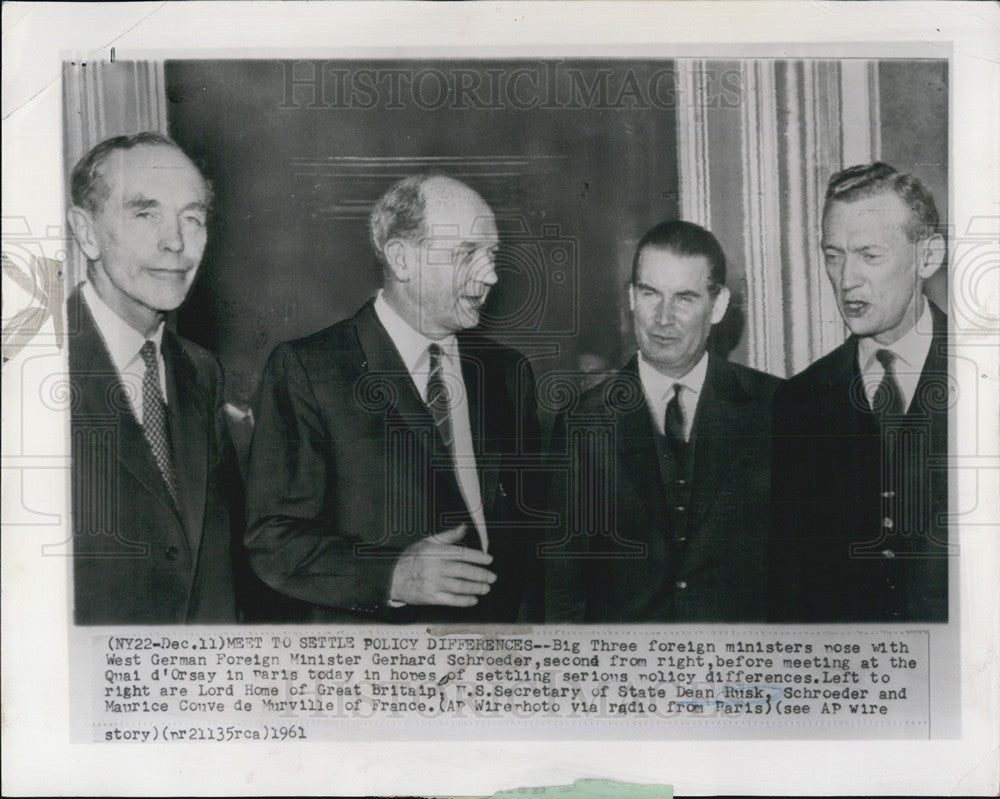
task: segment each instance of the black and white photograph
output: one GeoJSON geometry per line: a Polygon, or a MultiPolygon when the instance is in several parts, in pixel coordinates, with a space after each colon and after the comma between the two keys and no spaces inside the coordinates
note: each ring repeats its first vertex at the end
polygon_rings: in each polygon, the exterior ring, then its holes
{"type": "Polygon", "coordinates": [[[947,213],[948,79],[947,60],[558,60],[545,61],[263,61],[66,63],[70,229],[85,267],[69,294],[68,334],[73,395],[74,615],[79,624],[323,622],[945,622],[948,604],[947,455],[947,413],[957,395],[947,370],[947,213]]]}
{"type": "MultiPolygon", "coordinates": [[[[168,4],[160,10],[125,3],[124,43],[56,47],[40,104],[21,89],[5,108],[5,157],[21,158],[4,188],[4,464],[5,666],[21,646],[37,661],[40,630],[22,612],[45,617],[62,701],[60,747],[163,768],[163,791],[400,793],[483,792],[594,779],[669,786],[677,793],[918,793],[942,781],[903,767],[922,740],[942,775],[960,750],[975,794],[995,785],[997,691],[986,668],[969,670],[996,638],[996,233],[996,99],[982,89],[998,84],[997,66],[972,65],[990,35],[966,15],[963,39],[918,43],[932,4],[908,4],[910,33],[825,33],[821,18],[845,3],[802,9],[804,40],[703,33],[704,3],[621,6],[633,44],[600,40],[602,4],[527,4],[521,29],[515,4],[305,4],[265,36],[275,4],[168,4]],[[288,763],[319,747],[358,753],[365,763],[400,754],[392,768],[288,774],[288,763]],[[407,780],[404,764],[422,762],[434,740],[469,747],[463,766],[407,780]],[[213,763],[226,750],[239,756],[212,777],[175,773],[170,764],[191,751],[213,763]],[[240,7],[253,23],[238,47],[215,38],[240,7]],[[785,784],[766,777],[784,758],[776,747],[804,747],[785,784]],[[713,766],[724,748],[747,765],[744,776],[713,766]],[[900,753],[890,776],[875,786],[880,751],[900,753]],[[43,128],[49,157],[40,172],[27,166],[43,128]],[[517,751],[542,745],[549,756],[521,771],[517,751]],[[677,8],[684,33],[649,36],[677,8]],[[546,7],[570,15],[575,38],[552,23],[546,7]],[[200,20],[206,35],[158,41],[200,20]],[[396,28],[384,43],[376,33],[408,18],[414,41],[396,28]],[[253,761],[262,745],[279,753],[270,770],[253,761]],[[513,15],[489,33],[488,13],[513,15]],[[610,769],[603,757],[636,748],[610,769]]],[[[41,3],[5,7],[4,42],[30,41],[41,3]]],[[[92,37],[116,29],[111,7],[96,3],[92,37]]],[[[69,782],[24,779],[18,792],[71,791],[69,782]]],[[[5,686],[5,708],[23,708],[21,669],[5,686]]],[[[105,790],[143,790],[136,776],[112,775],[105,790]]],[[[95,772],[80,773],[77,790],[99,790],[95,772]]],[[[891,4],[866,3],[878,24],[891,4]]]]}

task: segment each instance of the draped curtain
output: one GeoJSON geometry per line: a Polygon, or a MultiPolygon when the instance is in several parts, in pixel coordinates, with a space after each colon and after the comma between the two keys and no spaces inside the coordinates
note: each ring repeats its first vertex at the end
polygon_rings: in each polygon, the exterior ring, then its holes
{"type": "Polygon", "coordinates": [[[712,229],[727,252],[728,283],[744,307],[746,330],[733,358],[782,377],[796,373],[844,340],[845,330],[824,271],[819,248],[821,214],[826,182],[831,174],[850,165],[878,160],[880,153],[877,62],[866,60],[838,61],[808,60],[718,60],[680,59],[677,64],[679,74],[678,145],[681,217],[712,229]]]}
{"type": "MultiPolygon", "coordinates": [[[[166,95],[162,62],[125,61],[121,62],[69,62],[64,65],[64,157],[67,205],[70,201],[69,176],[74,165],[92,146],[109,137],[150,131],[167,134],[166,95]]],[[[79,249],[73,246],[67,268],[68,285],[71,289],[85,277],[86,261],[79,249]]]]}

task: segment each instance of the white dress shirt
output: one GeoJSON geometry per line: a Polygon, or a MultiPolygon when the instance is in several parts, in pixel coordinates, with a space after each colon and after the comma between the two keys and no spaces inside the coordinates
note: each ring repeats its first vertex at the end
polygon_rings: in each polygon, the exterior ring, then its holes
{"type": "Polygon", "coordinates": [[[479,535],[483,550],[487,551],[488,542],[485,517],[473,444],[466,389],[461,370],[457,338],[453,335],[436,341],[427,337],[409,325],[386,301],[380,289],[374,304],[374,311],[400,355],[420,395],[426,404],[429,373],[429,345],[436,343],[442,350],[442,376],[448,391],[453,437],[455,468],[462,494],[479,535]]]}
{"type": "Polygon", "coordinates": [[[661,435],[665,434],[664,425],[666,406],[674,394],[674,385],[679,383],[682,387],[679,398],[684,418],[684,435],[686,441],[690,441],[695,413],[706,376],[709,357],[707,351],[687,374],[680,378],[674,378],[664,375],[648,362],[640,351],[638,361],[638,369],[640,378],[655,428],[661,435]]]}
{"type": "Polygon", "coordinates": [[[142,386],[146,368],[139,352],[147,340],[154,342],[159,367],[160,390],[165,404],[167,400],[165,366],[161,351],[164,326],[163,321],[148,339],[120,318],[99,296],[88,281],[82,285],[81,293],[91,313],[125,390],[130,405],[140,425],[143,421],[142,386]]]}
{"type": "Polygon", "coordinates": [[[883,345],[869,337],[860,338],[858,345],[858,364],[867,398],[871,405],[884,375],[884,369],[876,357],[877,351],[883,349],[891,351],[894,355],[894,372],[903,397],[904,411],[910,407],[925,363],[931,347],[933,320],[928,304],[925,298],[921,315],[916,324],[896,342],[888,346],[883,345]]]}

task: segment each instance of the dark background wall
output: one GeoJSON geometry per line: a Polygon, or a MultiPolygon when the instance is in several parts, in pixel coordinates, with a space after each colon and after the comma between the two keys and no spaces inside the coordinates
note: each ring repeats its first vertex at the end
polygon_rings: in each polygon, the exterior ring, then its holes
{"type": "MultiPolygon", "coordinates": [[[[216,207],[202,270],[191,298],[177,317],[180,332],[217,352],[226,368],[228,399],[249,405],[267,355],[277,342],[304,335],[352,314],[379,286],[379,272],[367,237],[366,216],[374,200],[400,176],[435,168],[466,181],[481,193],[497,213],[503,243],[498,263],[500,278],[484,314],[484,325],[494,336],[530,354],[538,372],[594,370],[618,366],[633,348],[624,290],[636,241],[649,226],[678,214],[676,98],[671,60],[367,61],[169,61],[165,65],[170,133],[200,164],[216,188],[216,207]]],[[[878,73],[882,160],[920,176],[935,194],[943,221],[948,215],[948,102],[946,61],[880,61],[878,73]]],[[[738,174],[712,174],[713,207],[739,206],[738,174]]],[[[744,270],[722,220],[717,231],[731,255],[731,283],[739,293],[744,270]]],[[[715,125],[709,135],[739,148],[738,106],[730,123],[715,125]]],[[[745,362],[747,349],[738,325],[726,335],[733,360],[745,362]]],[[[932,298],[945,303],[947,278],[943,269],[928,288],[932,298]]]]}
{"type": "Polygon", "coordinates": [[[379,271],[367,237],[367,213],[378,196],[401,176],[435,167],[467,182],[483,195],[497,214],[503,244],[498,260],[499,279],[483,321],[492,334],[534,356],[539,371],[618,366],[632,345],[621,307],[634,244],[649,226],[677,215],[676,146],[671,61],[626,61],[385,62],[172,61],[166,64],[170,134],[196,159],[215,186],[216,201],[208,248],[194,292],[177,320],[180,332],[217,352],[226,368],[229,400],[244,405],[252,398],[264,361],[276,343],[311,332],[352,314],[379,286],[379,271]]]}

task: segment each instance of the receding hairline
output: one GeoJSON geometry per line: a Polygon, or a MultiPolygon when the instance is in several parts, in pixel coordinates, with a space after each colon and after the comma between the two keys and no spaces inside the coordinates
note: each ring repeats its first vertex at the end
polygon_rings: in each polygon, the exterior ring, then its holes
{"type": "MultiPolygon", "coordinates": [[[[828,215],[833,207],[838,204],[844,206],[856,205],[870,201],[887,197],[895,199],[899,214],[898,222],[904,233],[909,235],[910,225],[913,215],[911,210],[904,199],[892,187],[885,187],[861,196],[849,197],[830,197],[825,202],[822,217],[822,227],[825,228],[828,215]]],[[[870,209],[866,215],[883,219],[887,216],[883,213],[876,213],[876,209],[870,209]]]]}
{"type": "Polygon", "coordinates": [[[198,175],[202,182],[207,184],[207,180],[193,159],[177,145],[157,142],[143,142],[128,148],[119,148],[111,151],[95,167],[102,178],[105,174],[105,168],[115,157],[120,159],[146,151],[161,151],[173,153],[189,166],[198,175]]]}
{"type": "Polygon", "coordinates": [[[447,176],[434,176],[419,186],[423,204],[423,210],[421,222],[422,235],[428,236],[434,233],[428,227],[428,216],[437,208],[446,216],[455,209],[466,207],[473,211],[475,219],[470,234],[480,234],[484,233],[480,226],[480,220],[487,219],[491,220],[496,233],[496,217],[489,204],[478,191],[458,180],[447,176]],[[432,190],[432,185],[436,182],[440,184],[437,190],[432,190]]]}
{"type": "MultiPolygon", "coordinates": [[[[107,153],[94,167],[94,177],[98,180],[102,181],[110,192],[112,184],[111,169],[113,160],[122,159],[145,150],[151,151],[158,150],[175,154],[191,168],[200,181],[202,187],[203,197],[199,204],[207,210],[211,208],[213,196],[212,185],[191,157],[177,143],[169,142],[148,141],[139,143],[127,148],[117,148],[107,153]]],[[[110,194],[101,199],[101,208],[105,205],[110,198],[110,194]]]]}
{"type": "Polygon", "coordinates": [[[480,193],[466,183],[446,175],[433,175],[421,183],[418,188],[426,206],[429,200],[433,200],[448,202],[457,202],[468,199],[487,208],[492,215],[492,210],[480,193]]]}

